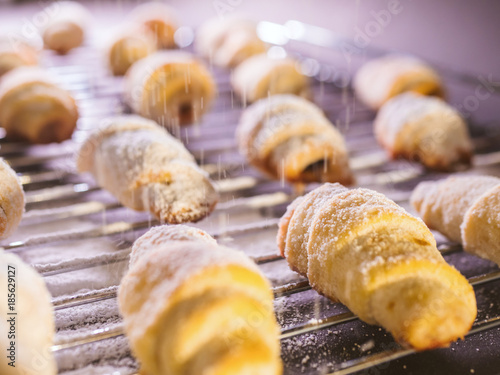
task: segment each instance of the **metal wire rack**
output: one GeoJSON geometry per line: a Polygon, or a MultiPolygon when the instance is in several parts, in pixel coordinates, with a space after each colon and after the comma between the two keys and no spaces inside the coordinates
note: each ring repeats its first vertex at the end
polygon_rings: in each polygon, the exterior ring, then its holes
{"type": "MultiPolygon", "coordinates": [[[[82,115],[73,139],[60,145],[34,146],[0,140],[0,155],[18,171],[27,196],[27,209],[17,238],[3,245],[4,250],[18,253],[35,267],[46,279],[53,293],[58,332],[53,349],[62,373],[90,365],[111,366],[116,374],[136,374],[137,367],[126,348],[116,353],[102,348],[125,347],[121,323],[115,304],[117,283],[126,268],[132,241],[157,222],[146,214],[134,213],[122,207],[112,196],[98,188],[92,180],[75,172],[73,157],[76,149],[88,130],[98,125],[100,118],[126,111],[121,95],[122,83],[120,79],[110,77],[96,49],[86,46],[67,56],[45,55],[43,64],[59,77],[62,85],[74,93],[82,115]],[[115,275],[101,283],[93,283],[87,279],[66,276],[98,270],[115,275]],[[79,242],[88,248],[68,257],[64,254],[79,242]],[[93,316],[100,306],[112,310],[105,319],[93,316]],[[112,245],[105,252],[98,249],[104,239],[112,245]],[[89,351],[96,352],[83,360],[76,360],[80,354],[89,351]],[[67,316],[85,323],[68,325],[67,316]]],[[[213,215],[198,224],[224,243],[228,242],[248,253],[273,281],[277,313],[282,329],[282,345],[286,374],[305,373],[309,374],[398,373],[410,368],[410,373],[432,373],[432,360],[441,359],[448,370],[473,371],[482,361],[462,362],[478,345],[477,337],[484,333],[491,342],[500,341],[500,304],[496,294],[500,273],[496,266],[463,253],[461,247],[438,237],[440,249],[447,260],[463,272],[474,286],[478,298],[479,316],[468,336],[448,349],[416,354],[410,349],[400,347],[381,329],[364,324],[342,306],[331,302],[311,291],[307,281],[290,272],[284,272],[284,261],[276,253],[273,240],[278,220],[295,193],[281,181],[270,181],[248,167],[235,148],[234,132],[241,110],[241,104],[231,93],[228,72],[212,67],[219,89],[219,97],[211,112],[205,116],[201,124],[180,129],[179,136],[217,183],[222,199],[213,215]],[[247,245],[258,237],[265,238],[256,245],[266,248],[256,251],[247,245]]],[[[315,100],[345,135],[358,185],[377,189],[406,207],[412,187],[421,180],[440,177],[413,163],[389,160],[374,141],[371,122],[374,114],[357,101],[347,85],[336,77],[333,63],[324,52],[335,52],[333,38],[327,39],[331,45],[325,46],[325,37],[318,43],[307,32],[311,27],[303,24],[301,36],[289,42],[288,49],[300,61],[305,72],[311,76],[315,100]],[[319,48],[312,57],[306,50],[315,44],[319,48]]],[[[473,169],[478,173],[500,174],[500,126],[472,122],[472,132],[477,151],[473,169]]],[[[472,77],[439,67],[450,86],[469,87],[477,83],[472,77]]],[[[271,24],[263,23],[264,30],[271,24]]]]}

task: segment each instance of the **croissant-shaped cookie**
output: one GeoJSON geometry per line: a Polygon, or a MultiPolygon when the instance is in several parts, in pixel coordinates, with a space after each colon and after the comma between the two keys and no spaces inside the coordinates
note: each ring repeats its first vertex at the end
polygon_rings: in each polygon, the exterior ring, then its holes
{"type": "Polygon", "coordinates": [[[322,294],[332,299],[337,299],[366,322],[383,326],[401,343],[420,350],[446,346],[466,334],[475,319],[477,311],[473,289],[466,279],[455,269],[446,263],[437,249],[434,237],[422,221],[410,215],[402,208],[381,194],[367,189],[348,190],[339,184],[326,184],[310,193],[294,206],[281,222],[278,245],[292,268],[308,278],[311,286],[322,294]],[[287,234],[283,248],[283,233],[287,234]]]}
{"type": "MultiPolygon", "coordinates": [[[[125,328],[133,352],[141,364],[143,372],[149,375],[220,374],[243,375],[257,374],[276,375],[282,374],[278,326],[273,311],[273,296],[269,283],[256,266],[244,254],[216,244],[205,236],[190,238],[183,227],[168,230],[164,238],[155,243],[149,238],[140,238],[134,245],[133,251],[142,255],[132,258],[129,271],[122,280],[118,295],[119,308],[124,318],[125,328]],[[174,235],[175,231],[180,231],[181,235],[174,235]]],[[[160,238],[161,228],[157,228],[153,237],[160,238]]]]}
{"type": "Polygon", "coordinates": [[[29,44],[21,40],[11,40],[7,37],[0,37],[0,77],[9,71],[20,66],[31,65],[37,65],[38,61],[38,54],[36,49],[29,44]]]}
{"type": "Polygon", "coordinates": [[[18,256],[0,251],[0,297],[2,301],[0,305],[0,344],[3,350],[0,359],[0,374],[5,375],[57,375],[57,367],[50,350],[53,342],[55,327],[51,297],[42,278],[38,273],[22,261],[18,256]]]}
{"type": "Polygon", "coordinates": [[[48,21],[42,31],[42,37],[44,42],[45,48],[53,50],[60,54],[66,54],[71,50],[82,45],[85,37],[86,30],[91,18],[89,11],[80,3],[73,1],[57,1],[49,5],[43,12],[47,15],[48,21]]]}
{"type": "Polygon", "coordinates": [[[267,46],[257,35],[255,23],[249,20],[235,17],[230,17],[222,19],[218,17],[209,20],[202,25],[197,32],[196,47],[199,53],[216,65],[224,67],[235,67],[246,59],[254,55],[263,53],[267,50],[267,46]]]}
{"type": "Polygon", "coordinates": [[[420,183],[414,191],[411,198],[411,203],[429,227],[442,233],[451,240],[462,244],[465,251],[469,252],[483,258],[488,259],[500,265],[500,178],[488,176],[467,176],[452,176],[444,180],[434,182],[430,181],[420,183]]]}
{"type": "Polygon", "coordinates": [[[140,5],[133,9],[132,14],[133,19],[152,33],[153,33],[158,49],[168,49],[175,48],[176,46],[174,35],[178,27],[178,22],[176,13],[172,7],[160,2],[149,2],[140,5]]]}
{"type": "Polygon", "coordinates": [[[457,111],[439,98],[428,97],[409,92],[394,97],[384,104],[378,113],[374,123],[375,134],[378,141],[389,153],[394,158],[400,157],[411,160],[418,160],[428,168],[447,171],[460,164],[469,165],[471,161],[473,147],[465,121],[457,111]]]}
{"type": "Polygon", "coordinates": [[[210,106],[215,96],[216,88],[214,81],[209,71],[190,54],[178,51],[160,51],[138,61],[132,65],[127,74],[126,85],[126,96],[130,105],[135,112],[156,121],[160,124],[168,127],[183,124],[187,124],[199,121],[202,115],[210,106]]]}
{"type": "Polygon", "coordinates": [[[235,68],[232,80],[232,85],[235,92],[241,97],[244,102],[253,102],[259,99],[265,98],[270,95],[283,94],[293,94],[306,97],[310,97],[310,92],[309,83],[307,77],[300,72],[297,66],[297,62],[290,58],[271,58],[266,54],[259,54],[248,58],[235,68]]]}
{"type": "Polygon", "coordinates": [[[111,118],[104,121],[102,126],[88,137],[80,149],[77,162],[79,172],[91,172],[99,185],[114,194],[124,206],[140,211],[149,211],[159,219],[169,223],[176,223],[197,221],[208,215],[213,209],[218,199],[215,189],[206,173],[197,166],[193,157],[182,144],[154,122],[137,116],[130,115],[111,118]]]}
{"type": "Polygon", "coordinates": [[[45,70],[33,67],[19,67],[4,75],[0,83],[0,124],[5,130],[8,138],[42,144],[54,142],[61,142],[70,138],[76,126],[78,115],[78,111],[75,102],[70,93],[56,85],[45,70]]]}
{"type": "Polygon", "coordinates": [[[324,115],[320,109],[310,102],[302,98],[292,95],[276,95],[266,99],[262,99],[248,107],[243,114],[237,130],[237,137],[240,151],[252,165],[276,179],[283,177],[290,182],[317,182],[322,181],[341,182],[349,185],[352,181],[352,177],[348,162],[348,155],[343,137],[324,115]]]}
{"type": "Polygon", "coordinates": [[[445,92],[441,80],[436,72],[424,62],[414,57],[392,54],[376,59],[372,60],[363,65],[355,75],[353,84],[357,96],[365,104],[373,109],[378,109],[388,100],[393,97],[404,92],[409,91],[419,93],[425,95],[443,97],[445,92]]]}
{"type": "Polygon", "coordinates": [[[152,33],[134,29],[133,30],[121,33],[114,38],[110,46],[108,51],[109,65],[112,72],[115,76],[120,76],[125,74],[132,64],[156,51],[156,41],[152,33]]]}
{"type": "Polygon", "coordinates": [[[6,238],[16,230],[21,220],[24,211],[25,203],[25,199],[22,186],[16,174],[4,160],[0,158],[0,239],[6,238]]]}

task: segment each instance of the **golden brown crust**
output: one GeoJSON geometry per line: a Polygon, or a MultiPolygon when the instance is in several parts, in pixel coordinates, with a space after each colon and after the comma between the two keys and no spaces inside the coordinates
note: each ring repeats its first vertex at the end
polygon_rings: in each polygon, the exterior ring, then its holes
{"type": "Polygon", "coordinates": [[[150,55],[134,63],[129,70],[126,77],[126,99],[135,112],[151,119],[166,127],[174,127],[198,122],[203,114],[209,109],[216,93],[216,87],[210,72],[190,54],[178,51],[161,51],[150,55]]]}
{"type": "Polygon", "coordinates": [[[403,209],[382,195],[367,189],[346,190],[332,185],[332,189],[323,187],[314,191],[296,207],[287,225],[287,240],[285,254],[292,268],[307,276],[312,287],[322,294],[334,300],[338,299],[363,320],[371,324],[379,324],[392,333],[396,340],[417,350],[423,350],[446,346],[468,333],[477,313],[474,291],[465,278],[456,270],[445,262],[437,248],[433,235],[422,221],[410,215],[403,209]]]}
{"type": "Polygon", "coordinates": [[[121,283],[118,295],[119,306],[124,319],[126,330],[133,352],[141,363],[142,369],[148,375],[198,373],[210,370],[214,373],[241,374],[253,373],[278,375],[282,373],[277,325],[272,308],[273,297],[269,283],[254,264],[243,254],[207,241],[198,239],[189,240],[184,228],[173,227],[172,232],[178,229],[183,233],[180,240],[162,241],[158,242],[144,241],[136,245],[148,248],[135,250],[141,256],[135,261],[121,283]]]}

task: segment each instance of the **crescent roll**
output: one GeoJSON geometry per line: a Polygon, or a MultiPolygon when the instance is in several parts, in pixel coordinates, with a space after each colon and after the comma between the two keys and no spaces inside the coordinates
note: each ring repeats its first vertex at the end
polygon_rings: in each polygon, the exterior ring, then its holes
{"type": "Polygon", "coordinates": [[[8,238],[17,228],[23,216],[25,204],[25,198],[22,186],[16,174],[4,160],[0,158],[0,239],[8,238]]]}
{"type": "Polygon", "coordinates": [[[429,66],[424,62],[414,57],[391,54],[370,61],[366,63],[359,69],[354,78],[353,84],[356,94],[361,101],[372,109],[378,109],[389,99],[401,93],[409,91],[429,96],[444,97],[445,90],[438,74],[429,66]]]}
{"type": "Polygon", "coordinates": [[[168,127],[187,124],[199,121],[203,113],[210,107],[216,92],[216,87],[213,79],[209,71],[189,53],[177,51],[161,51],[148,56],[138,61],[131,66],[126,76],[126,97],[131,107],[136,113],[154,120],[160,124],[168,127]]]}
{"type": "Polygon", "coordinates": [[[492,261],[500,265],[500,178],[489,176],[467,176],[452,176],[444,180],[424,182],[420,183],[414,191],[411,198],[411,203],[429,227],[440,232],[451,240],[462,244],[465,251],[478,256],[492,261]]]}
{"type": "Polygon", "coordinates": [[[237,66],[232,77],[232,85],[235,92],[241,97],[244,102],[253,102],[259,99],[265,98],[270,95],[285,94],[294,94],[299,96],[310,97],[310,91],[308,78],[300,72],[297,66],[297,62],[290,58],[272,58],[263,53],[248,58],[237,66]]]}
{"type": "Polygon", "coordinates": [[[9,71],[20,66],[31,65],[38,65],[38,52],[34,47],[29,44],[17,39],[15,40],[10,40],[6,37],[0,37],[0,77],[9,71]]]}
{"type": "Polygon", "coordinates": [[[258,37],[255,23],[249,20],[235,17],[230,17],[222,19],[218,17],[209,20],[202,25],[197,32],[196,43],[196,48],[200,54],[216,65],[228,68],[235,67],[246,59],[254,55],[266,52],[267,48],[266,44],[258,37]]]}
{"type": "Polygon", "coordinates": [[[133,63],[151,54],[157,50],[156,41],[152,33],[134,29],[133,30],[121,33],[114,38],[108,50],[109,66],[114,76],[121,76],[125,74],[133,63]]]}
{"type": "MultiPolygon", "coordinates": [[[[118,294],[119,307],[125,323],[125,328],[133,353],[141,363],[142,371],[150,375],[218,374],[245,375],[255,374],[278,375],[282,374],[280,355],[279,329],[273,311],[273,295],[268,281],[253,262],[242,253],[216,244],[204,237],[190,238],[183,228],[178,228],[182,233],[180,237],[171,235],[178,229],[176,225],[160,243],[139,239],[132,250],[142,253],[138,258],[132,258],[129,271],[122,280],[118,294]]],[[[158,234],[162,231],[161,227],[156,230],[158,234]]]]}
{"type": "Polygon", "coordinates": [[[102,125],[88,137],[81,147],[78,155],[77,164],[79,172],[91,172],[99,185],[112,193],[124,206],[140,211],[149,211],[161,221],[172,223],[191,222],[200,220],[211,213],[218,199],[218,195],[208,175],[198,167],[193,157],[178,140],[173,137],[155,122],[133,115],[116,117],[105,120],[102,125]]]}
{"type": "Polygon", "coordinates": [[[158,49],[168,49],[175,48],[176,46],[174,35],[178,27],[178,18],[173,8],[163,3],[154,1],[141,4],[132,10],[132,16],[135,21],[153,34],[155,39],[156,43],[158,49]]]}
{"type": "Polygon", "coordinates": [[[53,50],[60,54],[66,54],[71,50],[82,45],[91,16],[86,7],[79,3],[74,1],[57,1],[46,7],[43,12],[47,15],[48,21],[42,31],[42,36],[45,48],[53,50]]]}
{"type": "Polygon", "coordinates": [[[419,161],[428,168],[447,171],[460,164],[465,165],[470,165],[473,149],[466,122],[456,110],[439,98],[428,97],[409,92],[397,96],[391,99],[384,104],[378,113],[374,123],[374,129],[377,140],[388,152],[392,158],[402,158],[419,161]]]}
{"type": "Polygon", "coordinates": [[[0,372],[4,375],[57,375],[57,366],[50,350],[53,340],[55,330],[54,315],[50,294],[47,289],[43,279],[38,273],[26,264],[16,255],[0,251],[0,297],[2,301],[0,305],[0,344],[3,349],[3,353],[0,357],[0,372]]]}
{"type": "Polygon", "coordinates": [[[308,278],[312,287],[329,298],[340,301],[367,323],[380,325],[389,331],[399,343],[419,350],[423,350],[446,346],[465,335],[473,324],[477,311],[474,291],[466,279],[454,268],[446,263],[437,248],[433,235],[421,220],[410,215],[405,210],[383,195],[368,189],[349,190],[338,184],[326,184],[306,195],[280,223],[280,233],[286,233],[286,242],[278,241],[278,245],[292,268],[308,278]]]}
{"type": "Polygon", "coordinates": [[[348,156],[345,143],[341,134],[330,122],[319,108],[305,99],[292,95],[277,95],[266,99],[262,99],[248,107],[244,112],[237,130],[237,137],[240,151],[252,165],[272,177],[278,179],[283,177],[290,182],[341,182],[347,184],[352,183],[352,177],[348,162],[348,156]]]}
{"type": "Polygon", "coordinates": [[[51,78],[48,72],[36,67],[19,67],[4,75],[0,83],[0,125],[5,129],[7,137],[32,143],[44,144],[54,142],[61,142],[70,138],[76,126],[78,118],[78,110],[74,100],[70,93],[58,86],[51,78]]]}

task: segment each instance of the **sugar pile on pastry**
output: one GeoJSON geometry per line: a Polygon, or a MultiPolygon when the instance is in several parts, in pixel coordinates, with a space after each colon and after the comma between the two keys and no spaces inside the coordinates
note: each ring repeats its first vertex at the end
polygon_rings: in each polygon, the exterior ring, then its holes
{"type": "Polygon", "coordinates": [[[357,97],[365,104],[373,109],[378,109],[388,100],[397,95],[408,91],[430,96],[443,97],[445,91],[439,75],[429,66],[424,62],[414,57],[394,54],[390,54],[377,59],[372,60],[364,64],[355,75],[353,84],[357,97]]]}
{"type": "Polygon", "coordinates": [[[349,190],[339,184],[325,184],[293,202],[280,222],[278,246],[292,269],[307,277],[311,286],[323,295],[343,303],[354,313],[367,323],[380,325],[389,331],[398,342],[418,350],[444,347],[467,333],[472,325],[477,313],[474,291],[466,279],[454,268],[446,263],[437,248],[433,235],[421,220],[410,215],[405,210],[383,195],[368,189],[349,190]]]}
{"type": "Polygon", "coordinates": [[[113,193],[124,206],[141,211],[149,211],[161,220],[170,223],[177,223],[200,220],[212,211],[218,199],[214,186],[206,173],[198,167],[193,157],[179,141],[173,137],[163,128],[154,122],[134,115],[107,118],[86,140],[81,147],[78,156],[77,164],[79,172],[91,172],[99,185],[113,193]]]}
{"type": "Polygon", "coordinates": [[[256,27],[256,23],[250,20],[235,16],[223,18],[217,17],[209,20],[200,26],[197,32],[196,41],[196,48],[199,53],[210,61],[217,65],[224,67],[235,67],[248,58],[252,56],[266,52],[267,48],[266,44],[258,38],[256,27]]]}
{"type": "Polygon", "coordinates": [[[463,245],[464,250],[478,256],[493,261],[500,266],[500,178],[489,176],[452,176],[444,180],[423,182],[419,184],[412,194],[411,203],[429,227],[440,232],[452,240],[463,245]]]}
{"type": "Polygon", "coordinates": [[[165,127],[173,127],[200,121],[201,117],[210,107],[216,92],[216,86],[210,73],[202,63],[189,53],[178,51],[160,51],[139,60],[131,66],[127,73],[126,82],[125,96],[133,111],[143,116],[154,120],[165,127]]]}
{"type": "Polygon", "coordinates": [[[130,269],[121,282],[118,295],[119,308],[124,319],[126,332],[133,353],[141,364],[141,371],[149,375],[217,374],[246,375],[255,374],[282,375],[282,365],[280,357],[279,329],[273,310],[273,294],[268,281],[253,262],[242,253],[216,244],[208,234],[183,226],[163,226],[151,230],[136,241],[132,251],[130,269]]]}
{"type": "Polygon", "coordinates": [[[419,161],[428,168],[432,169],[448,171],[456,167],[470,165],[473,149],[466,122],[458,111],[439,98],[425,96],[411,92],[407,92],[399,95],[387,101],[378,112],[374,124],[374,129],[377,140],[389,153],[392,158],[403,158],[415,161],[419,161]]]}
{"type": "Polygon", "coordinates": [[[249,163],[273,178],[278,179],[283,178],[290,182],[341,182],[345,184],[352,184],[352,177],[348,162],[348,155],[344,139],[340,133],[317,106],[302,98],[291,95],[276,95],[258,101],[250,106],[244,111],[237,129],[237,136],[240,152],[248,159],[249,163]]]}
{"type": "Polygon", "coordinates": [[[42,143],[61,142],[70,138],[76,126],[78,115],[78,109],[71,94],[57,85],[49,73],[41,68],[23,66],[10,71],[4,75],[0,83],[0,125],[5,129],[7,137],[14,140],[20,140],[32,143],[42,143]]]}

